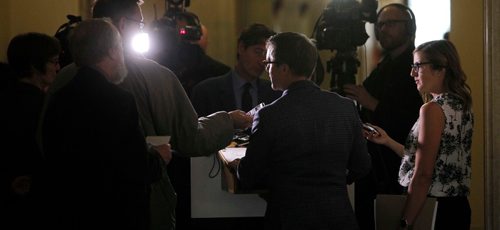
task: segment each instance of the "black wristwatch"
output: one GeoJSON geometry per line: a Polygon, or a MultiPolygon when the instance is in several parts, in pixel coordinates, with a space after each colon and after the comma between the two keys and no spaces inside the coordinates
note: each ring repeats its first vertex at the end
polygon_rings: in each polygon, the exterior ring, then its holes
{"type": "Polygon", "coordinates": [[[400,222],[400,229],[404,229],[411,230],[413,229],[412,225],[408,224],[407,220],[405,219],[401,219],[400,222]]]}

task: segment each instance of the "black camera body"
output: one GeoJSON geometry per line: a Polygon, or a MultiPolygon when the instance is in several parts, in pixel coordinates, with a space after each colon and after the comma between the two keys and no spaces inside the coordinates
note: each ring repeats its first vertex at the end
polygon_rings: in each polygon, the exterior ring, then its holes
{"type": "Polygon", "coordinates": [[[196,14],[186,11],[185,7],[189,5],[189,0],[166,0],[166,10],[163,16],[154,20],[149,28],[149,36],[151,43],[151,48],[147,55],[149,57],[161,63],[172,62],[175,57],[182,48],[195,43],[201,39],[202,33],[201,24],[196,14]]]}
{"type": "Polygon", "coordinates": [[[190,0],[166,0],[166,10],[165,14],[163,18],[159,20],[155,20],[153,23],[154,27],[153,30],[159,27],[163,26],[172,27],[175,34],[177,36],[183,41],[199,41],[202,35],[201,24],[199,18],[194,14],[186,11],[186,9],[190,4],[190,0]]]}
{"type": "Polygon", "coordinates": [[[202,35],[201,26],[194,26],[186,25],[178,28],[178,33],[181,39],[181,40],[188,41],[196,41],[200,40],[202,35]]]}
{"type": "Polygon", "coordinates": [[[323,50],[327,49],[330,50],[347,51],[352,50],[359,46],[363,45],[369,37],[366,32],[365,27],[365,22],[375,22],[376,18],[377,1],[363,1],[362,4],[355,0],[332,0],[323,11],[323,12],[319,19],[315,29],[315,37],[318,49],[323,50]]]}
{"type": "Polygon", "coordinates": [[[172,11],[176,11],[180,12],[185,10],[184,9],[190,5],[190,0],[166,0],[167,8],[168,10],[172,11]]]}
{"type": "Polygon", "coordinates": [[[378,4],[376,0],[362,0],[361,3],[355,0],[331,0],[323,11],[315,25],[313,35],[316,41],[317,49],[324,50],[336,51],[335,56],[327,62],[327,71],[331,73],[330,90],[345,95],[342,89],[345,84],[355,84],[355,75],[360,64],[356,56],[357,47],[363,45],[369,37],[366,32],[365,25],[366,22],[376,22],[376,11],[378,4]]]}

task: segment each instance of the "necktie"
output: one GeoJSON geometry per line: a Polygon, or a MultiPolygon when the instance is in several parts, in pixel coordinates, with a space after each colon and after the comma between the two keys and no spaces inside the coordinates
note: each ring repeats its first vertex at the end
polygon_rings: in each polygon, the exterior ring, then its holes
{"type": "Polygon", "coordinates": [[[252,101],[252,97],[250,93],[250,88],[252,87],[250,83],[246,83],[243,87],[243,92],[241,98],[241,109],[246,112],[252,109],[253,105],[252,101]]]}

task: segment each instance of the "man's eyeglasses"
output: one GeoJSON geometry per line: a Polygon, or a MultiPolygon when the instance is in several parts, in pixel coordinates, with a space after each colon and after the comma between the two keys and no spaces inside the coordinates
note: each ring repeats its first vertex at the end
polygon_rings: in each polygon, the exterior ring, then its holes
{"type": "Polygon", "coordinates": [[[144,28],[145,24],[142,20],[137,20],[129,17],[125,17],[125,19],[138,23],[141,30],[144,28]]]}
{"type": "Polygon", "coordinates": [[[384,26],[391,27],[395,26],[397,23],[408,22],[408,20],[386,20],[388,21],[384,21],[376,22],[375,26],[379,29],[380,29],[384,26]]]}
{"type": "Polygon", "coordinates": [[[413,70],[414,70],[418,72],[421,66],[429,64],[434,64],[431,62],[417,62],[413,64],[411,64],[412,71],[413,70]]]}
{"type": "Polygon", "coordinates": [[[280,63],[276,61],[272,61],[264,60],[261,62],[264,63],[265,67],[268,68],[270,64],[278,64],[280,63]]]}

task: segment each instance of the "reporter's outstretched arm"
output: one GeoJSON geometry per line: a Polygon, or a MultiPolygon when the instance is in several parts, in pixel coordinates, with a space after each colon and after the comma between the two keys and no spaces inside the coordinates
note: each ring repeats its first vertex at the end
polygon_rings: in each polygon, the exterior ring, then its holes
{"type": "Polygon", "coordinates": [[[230,117],[233,122],[233,125],[235,129],[239,129],[244,130],[248,128],[252,125],[253,118],[252,116],[247,114],[243,111],[239,110],[234,110],[229,112],[230,117]]]}
{"type": "Polygon", "coordinates": [[[373,125],[372,126],[379,132],[377,133],[369,133],[365,131],[364,134],[367,140],[368,140],[375,143],[384,145],[394,151],[398,156],[403,157],[404,155],[404,145],[401,144],[397,142],[389,136],[388,135],[383,129],[377,126],[373,125]]]}

